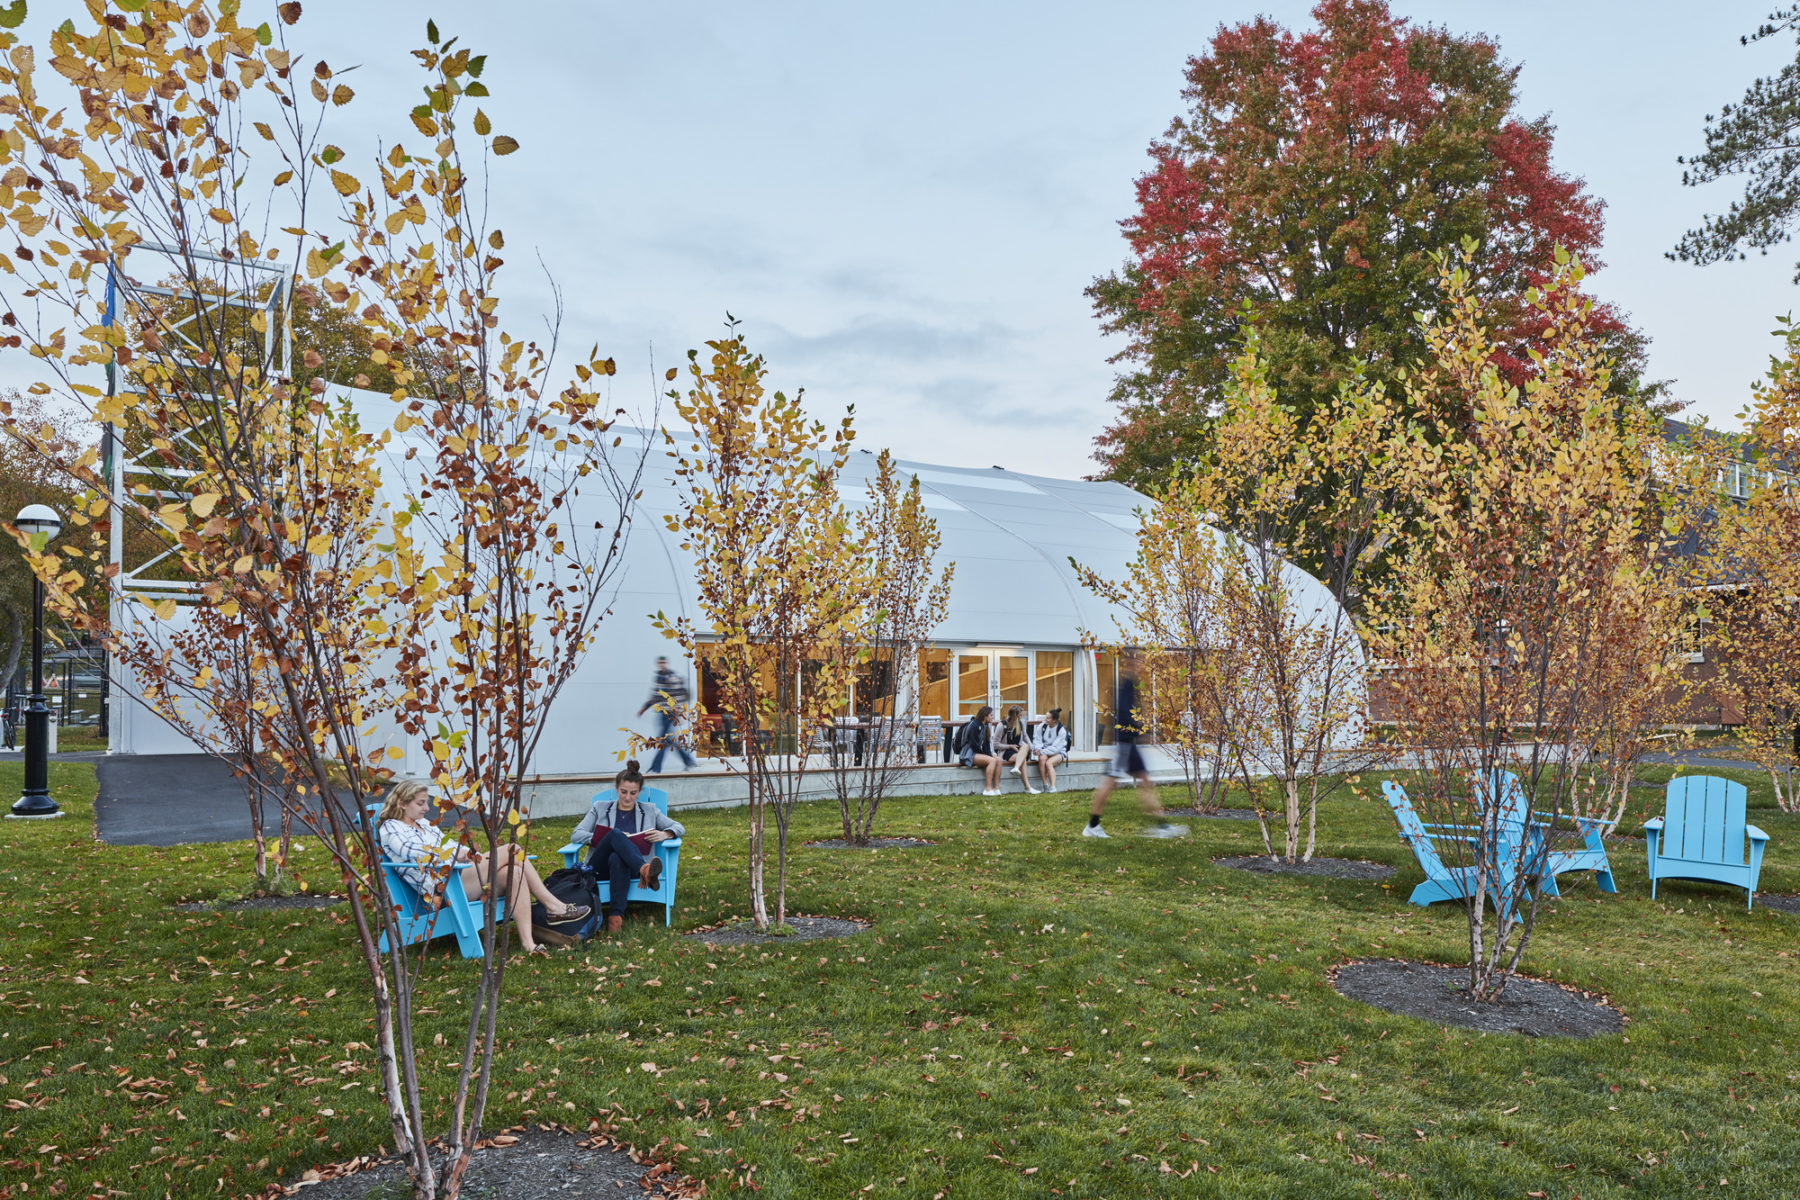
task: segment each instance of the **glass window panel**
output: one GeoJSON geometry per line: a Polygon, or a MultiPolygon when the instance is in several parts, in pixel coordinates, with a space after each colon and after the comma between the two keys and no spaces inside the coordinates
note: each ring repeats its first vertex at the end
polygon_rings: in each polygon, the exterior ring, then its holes
{"type": "Polygon", "coordinates": [[[1031,717],[1030,696],[1029,658],[1023,655],[1012,655],[1002,654],[997,656],[1000,708],[1003,714],[1016,704],[1020,709],[1025,720],[1031,717]]]}
{"type": "Polygon", "coordinates": [[[1094,698],[1098,745],[1114,745],[1114,706],[1116,698],[1117,674],[1115,656],[1109,652],[1096,652],[1096,693],[1094,698]]]}
{"type": "Polygon", "coordinates": [[[1065,725],[1073,721],[1073,653],[1066,651],[1037,651],[1036,656],[1036,698],[1037,714],[1047,714],[1051,708],[1062,708],[1065,725]]]}
{"type": "Polygon", "coordinates": [[[958,715],[973,716],[987,701],[989,674],[989,657],[985,654],[964,654],[957,657],[957,711],[958,715]]]}
{"type": "Polygon", "coordinates": [[[890,650],[882,649],[874,652],[869,659],[857,663],[855,684],[854,711],[856,715],[893,716],[895,681],[890,650]]]}
{"type": "MultiPolygon", "coordinates": [[[[690,731],[695,753],[702,757],[721,757],[743,753],[738,724],[733,716],[727,713],[719,663],[720,652],[714,648],[703,648],[698,651],[700,683],[699,695],[706,712],[699,720],[698,727],[690,731]]],[[[762,712],[768,715],[757,723],[769,728],[778,723],[775,716],[791,703],[792,680],[784,680],[778,690],[775,664],[771,655],[757,654],[754,659],[758,698],[762,712]]]]}
{"type": "Polygon", "coordinates": [[[950,714],[949,688],[950,652],[946,649],[927,649],[919,652],[918,683],[918,711],[921,716],[945,717],[950,714]]]}

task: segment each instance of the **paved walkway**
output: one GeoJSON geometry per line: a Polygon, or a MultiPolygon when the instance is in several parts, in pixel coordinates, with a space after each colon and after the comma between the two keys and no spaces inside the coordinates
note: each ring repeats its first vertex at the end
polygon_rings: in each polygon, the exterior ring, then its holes
{"type": "Polygon", "coordinates": [[[1653,753],[1644,756],[1640,761],[1649,765],[1665,765],[1672,764],[1701,768],[1712,767],[1728,769],[1760,771],[1765,769],[1758,764],[1738,759],[1714,757],[1719,751],[1700,748],[1683,750],[1670,753],[1653,753]]]}
{"type": "MultiPolygon", "coordinates": [[[[197,755],[119,755],[56,755],[59,760],[94,761],[98,778],[97,829],[100,840],[114,844],[166,846],[191,843],[248,840],[252,835],[252,823],[244,786],[224,760],[197,755]]],[[[279,830],[279,805],[264,800],[265,831],[271,834],[279,830]]]]}

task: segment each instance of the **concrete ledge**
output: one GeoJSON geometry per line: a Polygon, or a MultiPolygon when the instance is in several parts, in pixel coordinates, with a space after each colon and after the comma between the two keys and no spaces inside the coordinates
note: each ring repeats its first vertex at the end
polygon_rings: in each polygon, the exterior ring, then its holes
{"type": "MultiPolygon", "coordinates": [[[[748,804],[748,787],[741,760],[702,759],[695,770],[646,775],[648,786],[661,788],[668,794],[670,811],[740,806],[748,804]]],[[[572,776],[544,776],[533,779],[526,785],[524,806],[531,819],[549,819],[584,815],[596,794],[612,786],[616,774],[572,776]]],[[[984,777],[979,770],[954,764],[933,763],[904,768],[888,790],[887,796],[980,794],[984,777]]],[[[1057,773],[1059,793],[1092,791],[1106,772],[1112,754],[1076,753],[1057,773]]],[[[828,768],[809,765],[802,786],[802,800],[833,800],[836,796],[834,775],[828,768]]],[[[1151,760],[1151,778],[1159,783],[1182,782],[1180,769],[1151,760]]],[[[1026,794],[1017,776],[1009,770],[1003,775],[1002,790],[1008,794],[1026,794]]],[[[1035,766],[1031,773],[1034,785],[1040,782],[1035,766]]]]}

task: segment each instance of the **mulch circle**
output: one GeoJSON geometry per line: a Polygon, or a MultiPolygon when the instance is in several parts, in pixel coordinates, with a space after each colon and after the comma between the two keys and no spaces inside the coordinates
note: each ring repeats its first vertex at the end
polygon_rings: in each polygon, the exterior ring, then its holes
{"type": "Polygon", "coordinates": [[[1213,811],[1203,811],[1190,806],[1164,809],[1167,815],[1199,819],[1212,819],[1254,821],[1257,815],[1254,809],[1238,808],[1223,808],[1213,811]]]}
{"type": "Polygon", "coordinates": [[[1759,893],[1755,895],[1755,905],[1795,915],[1800,915],[1800,895],[1774,895],[1759,893]]]}
{"type": "Polygon", "coordinates": [[[793,942],[826,938],[848,937],[866,932],[872,927],[869,923],[856,920],[827,917],[807,917],[789,915],[786,923],[796,931],[788,936],[773,936],[758,932],[753,921],[739,921],[707,929],[696,930],[684,935],[711,944],[744,944],[793,942]]]}
{"type": "Polygon", "coordinates": [[[1212,860],[1216,865],[1263,874],[1283,874],[1372,881],[1385,879],[1395,874],[1395,867],[1363,860],[1353,860],[1325,857],[1315,857],[1309,861],[1293,862],[1272,859],[1265,855],[1218,856],[1212,860]]]}
{"type": "Polygon", "coordinates": [[[937,844],[927,840],[904,837],[872,837],[864,844],[860,845],[840,838],[804,842],[805,847],[831,849],[873,849],[927,847],[937,844]]]}
{"type": "Polygon", "coordinates": [[[1517,1033],[1533,1037],[1549,1036],[1579,1038],[1620,1033],[1627,1019],[1603,996],[1553,982],[1514,975],[1495,1002],[1473,1003],[1467,996],[1468,968],[1388,959],[1344,963],[1329,973],[1332,986],[1343,995],[1389,1012],[1489,1033],[1517,1033]]]}
{"type": "Polygon", "coordinates": [[[222,904],[216,901],[181,903],[174,906],[177,910],[187,912],[222,912],[305,909],[322,908],[344,903],[346,898],[342,896],[303,894],[285,896],[257,897],[238,900],[222,904]]]}
{"type": "MultiPolygon", "coordinates": [[[[698,1183],[673,1174],[665,1165],[650,1165],[647,1160],[601,1135],[589,1136],[558,1128],[540,1127],[502,1135],[473,1153],[462,1194],[472,1200],[567,1200],[572,1197],[629,1196],[685,1198],[701,1196],[703,1189],[698,1183]]],[[[307,1172],[300,1180],[271,1194],[307,1196],[309,1200],[360,1200],[407,1195],[405,1165],[394,1158],[365,1158],[307,1172]]]]}

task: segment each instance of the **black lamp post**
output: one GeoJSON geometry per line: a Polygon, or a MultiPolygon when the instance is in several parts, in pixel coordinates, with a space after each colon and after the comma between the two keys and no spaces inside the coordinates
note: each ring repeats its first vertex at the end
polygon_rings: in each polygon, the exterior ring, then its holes
{"type": "MultiPolygon", "coordinates": [[[[61,808],[49,797],[47,762],[49,713],[43,689],[43,615],[45,596],[43,582],[34,575],[33,582],[32,688],[25,714],[25,761],[23,794],[11,807],[12,817],[43,818],[62,816],[61,808]]],[[[62,520],[55,510],[43,504],[31,504],[20,510],[14,525],[28,536],[44,535],[45,543],[56,537],[62,528],[62,520]]]]}

